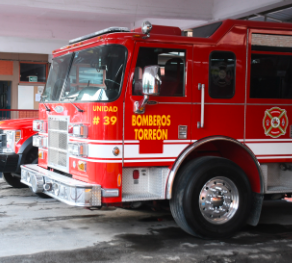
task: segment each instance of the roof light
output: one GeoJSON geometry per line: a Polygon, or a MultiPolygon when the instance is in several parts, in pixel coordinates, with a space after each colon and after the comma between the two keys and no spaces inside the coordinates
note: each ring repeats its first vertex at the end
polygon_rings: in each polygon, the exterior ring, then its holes
{"type": "Polygon", "coordinates": [[[101,35],[109,33],[120,32],[130,32],[128,28],[126,27],[111,27],[104,29],[87,35],[77,38],[73,39],[69,41],[69,45],[85,40],[101,35]]]}
{"type": "Polygon", "coordinates": [[[152,24],[148,21],[144,21],[142,25],[142,32],[145,34],[149,37],[149,34],[152,29],[152,24]]]}

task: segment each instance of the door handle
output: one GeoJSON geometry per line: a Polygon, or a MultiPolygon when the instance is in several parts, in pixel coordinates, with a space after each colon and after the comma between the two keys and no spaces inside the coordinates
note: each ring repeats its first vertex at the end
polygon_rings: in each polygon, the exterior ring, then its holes
{"type": "Polygon", "coordinates": [[[204,128],[204,108],[205,92],[205,84],[203,84],[199,83],[198,86],[198,90],[201,90],[201,118],[199,122],[197,124],[197,128],[204,128]]]}

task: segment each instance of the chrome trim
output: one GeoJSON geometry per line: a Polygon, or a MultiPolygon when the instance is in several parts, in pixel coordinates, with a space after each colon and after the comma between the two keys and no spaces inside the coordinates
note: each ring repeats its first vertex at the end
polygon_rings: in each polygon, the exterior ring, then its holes
{"type": "Polygon", "coordinates": [[[200,146],[206,143],[219,140],[228,141],[236,144],[244,149],[250,156],[253,160],[255,164],[257,167],[260,179],[261,189],[261,193],[265,192],[264,191],[264,185],[263,174],[261,169],[260,164],[255,156],[251,150],[246,146],[233,138],[221,136],[211,136],[213,137],[208,137],[197,141],[193,144],[186,148],[186,150],[177,158],[170,171],[168,177],[166,188],[166,199],[171,199],[172,195],[172,190],[175,177],[180,167],[183,162],[191,152],[200,146]]]}
{"type": "MultiPolygon", "coordinates": [[[[183,105],[187,105],[196,104],[196,103],[188,102],[157,102],[157,104],[172,104],[183,105]]],[[[199,103],[197,103],[197,104],[201,104],[199,103]]]]}
{"type": "MultiPolygon", "coordinates": [[[[28,174],[37,178],[38,182],[42,181],[42,192],[56,199],[69,205],[79,206],[82,207],[101,206],[101,186],[97,184],[92,184],[83,182],[63,175],[56,172],[53,172],[40,167],[36,164],[32,164],[28,165],[21,165],[21,182],[29,186],[32,186],[31,182],[28,182],[27,175],[28,174]],[[48,191],[45,191],[43,187],[50,183],[54,188],[47,187],[48,191]],[[57,188],[53,186],[56,184],[57,188]]],[[[40,189],[40,183],[37,188],[40,189]]]]}
{"type": "Polygon", "coordinates": [[[142,102],[136,101],[134,103],[134,110],[133,110],[135,114],[141,114],[145,113],[145,107],[149,99],[149,96],[148,95],[144,95],[142,102]]]}
{"type": "Polygon", "coordinates": [[[199,195],[199,205],[200,211],[206,220],[212,224],[218,225],[226,223],[231,220],[238,210],[239,208],[239,202],[241,201],[239,198],[239,193],[237,187],[232,180],[224,176],[217,176],[212,178],[204,184],[199,195]]]}
{"type": "MultiPolygon", "coordinates": [[[[210,102],[212,103],[208,102],[203,103],[206,105],[239,105],[244,106],[244,103],[216,103],[210,102]]],[[[200,105],[202,103],[196,102],[192,104],[196,105],[200,105]]]]}
{"type": "MultiPolygon", "coordinates": [[[[186,125],[178,125],[178,139],[187,139],[188,135],[187,136],[188,132],[188,128],[187,130],[188,126],[186,125]]],[[[166,142],[168,141],[163,141],[166,142]]]]}
{"type": "Polygon", "coordinates": [[[246,68],[245,85],[245,92],[244,109],[244,135],[243,137],[245,142],[246,136],[246,124],[247,106],[247,93],[248,79],[249,61],[249,56],[248,58],[249,52],[249,29],[247,29],[247,33],[246,48],[246,68]]]}
{"type": "Polygon", "coordinates": [[[62,106],[55,106],[57,107],[53,108],[54,111],[58,113],[62,113],[64,111],[64,107],[62,106]]]}
{"type": "Polygon", "coordinates": [[[123,125],[122,130],[123,128],[122,133],[122,167],[124,167],[124,153],[125,137],[125,100],[123,103],[123,125]]]}
{"type": "Polygon", "coordinates": [[[204,107],[205,101],[204,103],[205,99],[205,84],[198,83],[198,90],[201,90],[201,115],[200,122],[197,123],[197,128],[204,128],[204,107]]]}
{"type": "Polygon", "coordinates": [[[119,189],[101,189],[102,193],[102,197],[119,197],[119,189]]]}

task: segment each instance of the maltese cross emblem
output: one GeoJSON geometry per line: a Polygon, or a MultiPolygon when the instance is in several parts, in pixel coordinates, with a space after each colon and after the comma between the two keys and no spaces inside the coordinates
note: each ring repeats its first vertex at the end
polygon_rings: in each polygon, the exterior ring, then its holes
{"type": "Polygon", "coordinates": [[[266,136],[269,136],[273,138],[277,138],[285,134],[288,126],[288,119],[287,115],[286,110],[278,108],[279,107],[274,107],[270,109],[265,111],[265,114],[263,120],[263,126],[265,133],[266,136]]]}

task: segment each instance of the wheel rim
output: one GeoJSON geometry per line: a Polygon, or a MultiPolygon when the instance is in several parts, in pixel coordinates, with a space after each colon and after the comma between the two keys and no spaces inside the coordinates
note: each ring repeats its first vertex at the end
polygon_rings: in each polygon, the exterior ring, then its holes
{"type": "Polygon", "coordinates": [[[205,219],[213,224],[222,224],[228,222],[235,214],[238,209],[239,205],[239,193],[237,188],[235,184],[229,178],[221,176],[223,177],[215,177],[209,180],[203,187],[200,193],[199,198],[199,204],[200,210],[205,219]]]}

